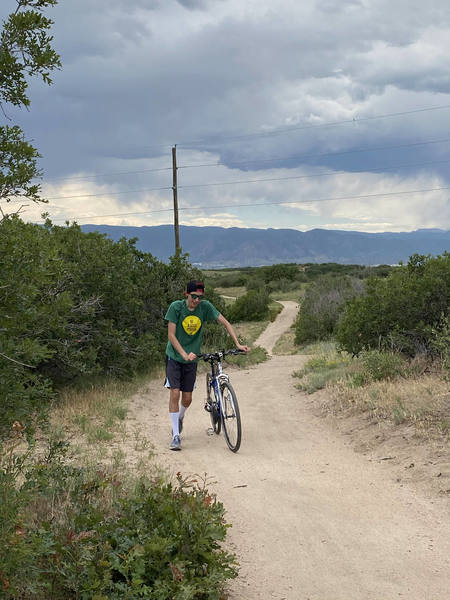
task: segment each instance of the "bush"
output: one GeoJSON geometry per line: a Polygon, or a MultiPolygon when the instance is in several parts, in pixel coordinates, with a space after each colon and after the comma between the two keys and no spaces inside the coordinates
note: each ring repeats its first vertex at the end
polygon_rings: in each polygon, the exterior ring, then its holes
{"type": "Polygon", "coordinates": [[[115,242],[98,233],[83,233],[76,224],[68,227],[54,227],[49,220],[44,227],[25,223],[17,217],[4,218],[0,224],[0,255],[3,259],[0,274],[0,410],[3,416],[0,422],[0,440],[15,419],[28,426],[27,432],[52,397],[52,390],[57,385],[74,382],[91,375],[112,375],[127,379],[143,368],[147,370],[161,361],[167,339],[167,327],[163,319],[168,304],[181,295],[187,280],[200,277],[200,273],[189,265],[184,256],[173,257],[168,265],[136,249],[133,240],[115,242]]]}
{"type": "Polygon", "coordinates": [[[434,354],[438,356],[444,369],[450,372],[450,316],[443,317],[437,328],[433,329],[433,337],[431,342],[431,346],[434,354]]]}
{"type": "Polygon", "coordinates": [[[257,290],[250,290],[244,295],[238,298],[228,310],[228,314],[230,322],[245,321],[257,321],[262,320],[268,317],[268,310],[270,298],[266,290],[262,289],[257,290]]]}
{"type": "Polygon", "coordinates": [[[162,600],[219,599],[224,582],[237,575],[235,558],[220,547],[227,534],[223,506],[208,492],[204,483],[178,476],[174,484],[159,478],[124,481],[112,470],[97,470],[70,466],[65,457],[69,446],[63,442],[52,442],[43,456],[34,460],[29,453],[19,455],[14,445],[0,448],[0,566],[0,583],[1,597],[7,599],[41,599],[68,600],[72,598],[101,600],[155,598],[162,600]]]}
{"type": "MultiPolygon", "coordinates": [[[[241,271],[233,272],[227,272],[225,271],[222,275],[211,277],[212,282],[215,287],[223,287],[227,288],[234,287],[241,287],[246,285],[247,281],[247,275],[241,271]]],[[[208,279],[208,275],[206,273],[206,279],[208,279]]]]}
{"type": "Polygon", "coordinates": [[[396,350],[412,356],[419,354],[436,354],[433,342],[437,331],[442,330],[444,319],[449,316],[450,296],[450,253],[435,258],[416,255],[412,256],[408,264],[391,272],[385,279],[371,278],[367,279],[365,295],[353,299],[347,306],[336,332],[337,339],[342,348],[354,355],[365,349],[396,350]]]}
{"type": "Polygon", "coordinates": [[[408,372],[408,367],[404,358],[398,354],[390,352],[382,352],[375,350],[362,352],[360,356],[360,361],[365,378],[369,381],[389,380],[399,376],[406,376],[408,372]]]}
{"type": "Polygon", "coordinates": [[[281,263],[268,266],[264,266],[259,269],[260,274],[265,283],[268,283],[276,281],[283,280],[294,281],[297,277],[299,273],[299,268],[297,264],[285,264],[281,263]]]}
{"type": "Polygon", "coordinates": [[[344,309],[345,304],[352,298],[362,293],[363,285],[360,280],[344,276],[323,275],[319,277],[307,287],[296,322],[295,329],[296,333],[295,340],[297,344],[330,338],[333,334],[340,316],[344,309]]]}

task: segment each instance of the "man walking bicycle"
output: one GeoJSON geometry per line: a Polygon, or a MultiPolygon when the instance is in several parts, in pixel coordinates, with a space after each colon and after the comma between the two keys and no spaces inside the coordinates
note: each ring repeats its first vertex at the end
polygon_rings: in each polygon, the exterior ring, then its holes
{"type": "Polygon", "coordinates": [[[166,349],[166,375],[165,386],[170,389],[169,410],[172,428],[172,440],[170,450],[181,450],[181,435],[185,413],[192,401],[192,393],[195,385],[197,368],[197,355],[200,354],[204,323],[210,321],[217,321],[223,325],[239,350],[249,352],[249,346],[241,345],[232,326],[228,321],[211,303],[204,299],[204,284],[200,281],[189,281],[184,292],[184,299],[173,302],[168,308],[165,318],[168,322],[168,341],[166,349]]]}

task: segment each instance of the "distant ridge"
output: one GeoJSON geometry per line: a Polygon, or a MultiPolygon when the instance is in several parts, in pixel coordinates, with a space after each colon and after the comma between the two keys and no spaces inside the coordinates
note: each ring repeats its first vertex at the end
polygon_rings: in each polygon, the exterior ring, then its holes
{"type": "MultiPolygon", "coordinates": [[[[290,262],[301,263],[314,263],[333,262],[345,264],[396,264],[400,261],[406,261],[414,253],[438,255],[450,249],[450,231],[435,229],[421,229],[411,232],[389,233],[372,233],[335,230],[314,229],[304,232],[292,229],[259,229],[180,226],[180,240],[183,252],[189,253],[191,262],[205,268],[216,268],[265,265],[290,262]]],[[[148,252],[164,262],[174,253],[174,234],[172,225],[134,227],[87,224],[81,226],[84,232],[91,232],[95,231],[106,234],[115,241],[123,237],[130,238],[139,238],[135,246],[143,251],[148,252]]]]}

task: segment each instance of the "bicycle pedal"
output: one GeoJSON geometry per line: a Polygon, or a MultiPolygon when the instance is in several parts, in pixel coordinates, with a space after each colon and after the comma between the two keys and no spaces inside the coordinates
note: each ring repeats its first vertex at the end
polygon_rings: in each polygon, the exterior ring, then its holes
{"type": "Polygon", "coordinates": [[[208,412],[212,412],[212,407],[210,403],[206,402],[204,406],[204,409],[208,412]]]}

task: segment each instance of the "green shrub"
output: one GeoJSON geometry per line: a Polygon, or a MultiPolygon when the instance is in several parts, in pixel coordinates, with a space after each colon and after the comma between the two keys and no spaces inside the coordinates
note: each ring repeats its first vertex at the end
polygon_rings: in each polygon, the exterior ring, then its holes
{"type": "Polygon", "coordinates": [[[275,282],[276,281],[285,280],[292,281],[296,279],[299,273],[299,268],[297,264],[285,264],[281,263],[268,266],[261,267],[258,271],[259,275],[261,276],[265,283],[275,282]]]}
{"type": "Polygon", "coordinates": [[[399,376],[406,376],[408,371],[407,361],[398,353],[384,352],[373,350],[369,351],[365,351],[360,354],[360,362],[363,368],[363,372],[369,380],[376,381],[387,379],[392,379],[399,376]]]}
{"type": "Polygon", "coordinates": [[[433,337],[432,336],[431,346],[434,352],[439,358],[444,369],[450,372],[450,316],[444,317],[432,333],[433,337]]]}
{"type": "Polygon", "coordinates": [[[308,286],[301,304],[295,327],[296,333],[295,340],[297,344],[330,338],[333,334],[340,316],[344,309],[345,304],[352,298],[362,293],[363,286],[360,280],[344,276],[323,275],[319,277],[308,286]]]}
{"type": "Polygon", "coordinates": [[[71,466],[65,456],[69,447],[63,442],[53,442],[39,459],[34,460],[29,453],[20,456],[14,446],[0,447],[0,579],[1,597],[7,599],[65,600],[74,599],[120,599],[157,598],[161,600],[220,599],[224,581],[237,575],[235,558],[221,547],[226,535],[223,506],[209,494],[204,482],[183,478],[179,473],[174,484],[159,478],[124,481],[114,470],[97,470],[71,466]]]}
{"type": "Polygon", "coordinates": [[[268,316],[268,310],[270,298],[266,290],[262,289],[257,290],[250,290],[244,295],[238,298],[230,307],[228,311],[229,320],[232,322],[243,321],[255,321],[262,320],[268,316]]]}
{"type": "Polygon", "coordinates": [[[302,380],[296,386],[297,388],[310,394],[324,388],[329,384],[346,378],[349,361],[347,356],[332,353],[327,355],[321,355],[315,356],[307,361],[303,369],[297,371],[292,374],[302,380]]]}
{"type": "Polygon", "coordinates": [[[341,347],[352,354],[357,354],[364,349],[380,349],[400,351],[411,356],[437,353],[433,343],[436,330],[442,329],[443,320],[449,315],[450,297],[450,254],[445,252],[443,256],[429,257],[414,255],[406,266],[393,270],[387,278],[368,278],[366,285],[366,294],[350,301],[336,331],[336,337],[341,347]]]}
{"type": "MultiPolygon", "coordinates": [[[[216,276],[212,279],[214,287],[225,287],[225,288],[246,286],[248,276],[244,273],[238,271],[236,272],[224,272],[221,276],[216,276]]],[[[206,279],[208,280],[208,275],[206,275],[206,279]]]]}
{"type": "Polygon", "coordinates": [[[199,278],[200,272],[191,267],[184,256],[174,256],[167,265],[136,249],[133,240],[115,242],[98,233],[83,233],[76,224],[66,227],[55,227],[48,220],[44,227],[24,222],[16,216],[0,221],[0,413],[0,440],[8,431],[13,421],[20,421],[30,432],[35,419],[45,417],[42,411],[53,396],[55,386],[97,375],[127,378],[142,370],[147,370],[162,360],[167,337],[167,326],[163,318],[169,303],[181,296],[187,279],[199,278]]]}

